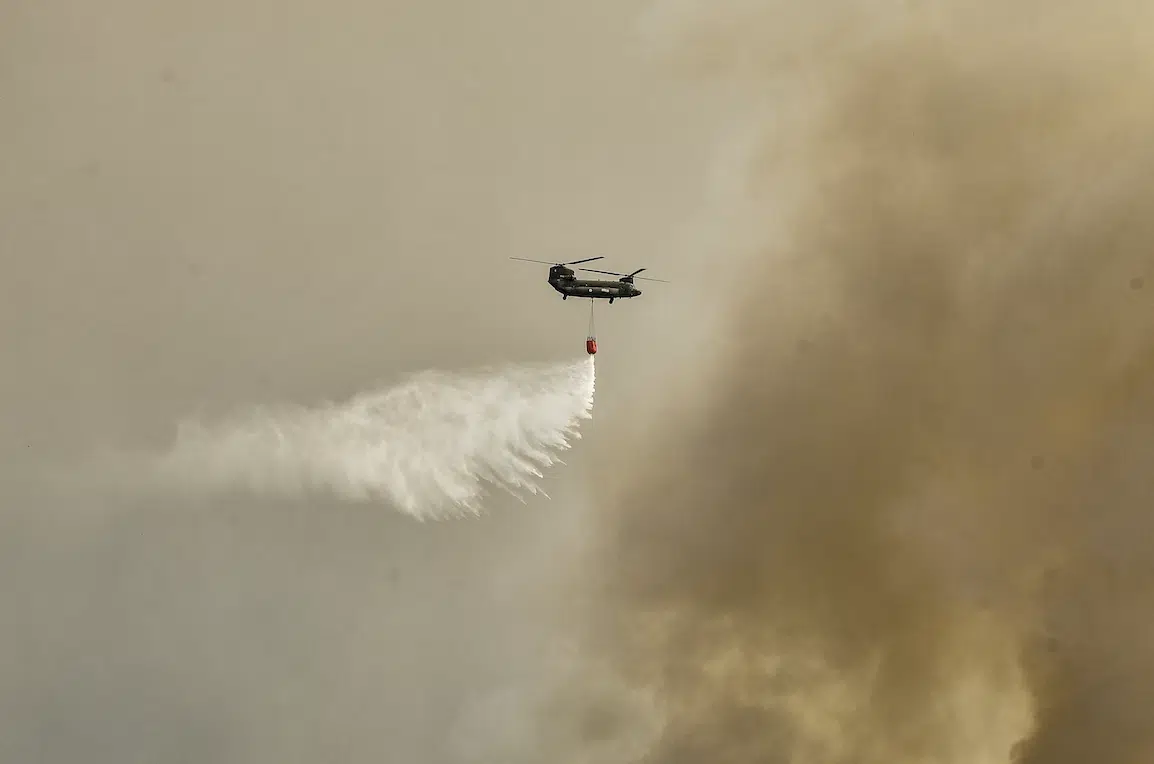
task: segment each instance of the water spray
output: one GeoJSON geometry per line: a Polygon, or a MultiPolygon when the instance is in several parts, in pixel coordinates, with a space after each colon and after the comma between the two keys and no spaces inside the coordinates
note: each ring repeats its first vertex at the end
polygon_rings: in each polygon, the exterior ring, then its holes
{"type": "Polygon", "coordinates": [[[344,402],[312,406],[255,406],[216,423],[182,422],[172,446],[158,455],[118,458],[115,474],[132,485],[192,493],[250,492],[258,495],[292,498],[321,493],[346,501],[387,503],[420,520],[479,514],[488,485],[521,497],[543,493],[544,470],[561,462],[559,455],[580,438],[579,423],[591,418],[595,383],[594,356],[585,359],[557,364],[508,366],[461,373],[431,371],[415,374],[397,384],[355,396],[344,402]]]}

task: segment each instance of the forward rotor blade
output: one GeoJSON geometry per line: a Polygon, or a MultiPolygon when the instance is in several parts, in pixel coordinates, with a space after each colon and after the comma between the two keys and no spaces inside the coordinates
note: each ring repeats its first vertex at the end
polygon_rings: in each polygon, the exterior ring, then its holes
{"type": "Polygon", "coordinates": [[[514,260],[538,263],[552,265],[570,265],[604,259],[604,256],[598,256],[565,263],[558,263],[518,257],[510,257],[509,259],[514,260]]]}
{"type": "Polygon", "coordinates": [[[545,264],[550,265],[554,265],[556,264],[547,261],[543,261],[531,259],[516,257],[511,257],[508,259],[530,262],[545,264]]]}

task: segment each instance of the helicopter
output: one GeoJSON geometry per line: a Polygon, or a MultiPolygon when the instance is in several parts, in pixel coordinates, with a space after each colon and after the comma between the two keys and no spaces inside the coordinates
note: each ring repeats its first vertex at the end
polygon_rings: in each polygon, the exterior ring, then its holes
{"type": "Polygon", "coordinates": [[[550,265],[547,280],[550,286],[562,295],[562,300],[567,300],[569,296],[592,299],[607,299],[610,305],[617,299],[626,299],[640,296],[643,292],[634,286],[634,279],[670,283],[664,280],[636,276],[647,269],[642,268],[628,274],[624,274],[585,268],[575,269],[587,272],[618,276],[619,280],[593,280],[576,278],[575,270],[568,266],[604,259],[602,255],[564,263],[551,263],[544,261],[515,257],[509,257],[513,260],[540,263],[550,265]]]}

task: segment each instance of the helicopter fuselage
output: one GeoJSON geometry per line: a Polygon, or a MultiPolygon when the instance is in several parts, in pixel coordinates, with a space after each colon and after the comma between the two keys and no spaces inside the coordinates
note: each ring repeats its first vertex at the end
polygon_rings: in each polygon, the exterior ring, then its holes
{"type": "Polygon", "coordinates": [[[549,284],[565,298],[572,297],[613,300],[620,299],[627,299],[641,295],[642,291],[629,283],[621,281],[577,279],[573,277],[562,276],[549,279],[549,284]]]}

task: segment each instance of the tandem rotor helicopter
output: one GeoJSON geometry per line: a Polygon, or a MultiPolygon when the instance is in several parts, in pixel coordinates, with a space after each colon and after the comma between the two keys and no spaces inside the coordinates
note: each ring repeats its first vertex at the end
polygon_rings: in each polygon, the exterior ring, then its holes
{"type": "Polygon", "coordinates": [[[562,295],[563,301],[571,297],[592,299],[607,299],[610,305],[617,299],[626,299],[640,296],[643,292],[634,286],[634,279],[670,283],[664,280],[636,276],[647,269],[641,268],[629,274],[624,274],[585,268],[575,269],[587,272],[618,276],[619,280],[601,280],[577,279],[574,269],[567,266],[604,259],[600,256],[562,263],[558,263],[514,257],[509,259],[551,265],[548,272],[547,281],[552,288],[562,295]]]}

